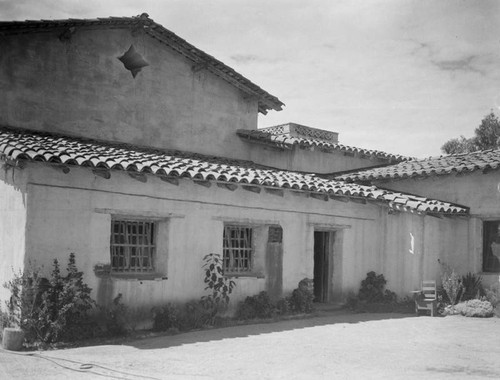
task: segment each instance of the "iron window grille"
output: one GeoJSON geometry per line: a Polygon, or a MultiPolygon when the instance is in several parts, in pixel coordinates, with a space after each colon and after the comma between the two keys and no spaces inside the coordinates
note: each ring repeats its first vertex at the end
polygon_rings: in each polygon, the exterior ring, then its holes
{"type": "Polygon", "coordinates": [[[500,221],[485,221],[483,224],[483,272],[500,272],[500,221]]]}
{"type": "Polygon", "coordinates": [[[243,273],[247,273],[252,271],[253,252],[254,251],[252,238],[253,234],[252,228],[239,226],[225,226],[223,236],[223,269],[225,273],[230,273],[234,274],[243,273]]]}
{"type": "Polygon", "coordinates": [[[111,268],[112,272],[137,273],[153,272],[155,268],[156,244],[156,223],[151,221],[129,220],[112,220],[111,245],[111,268]]]}

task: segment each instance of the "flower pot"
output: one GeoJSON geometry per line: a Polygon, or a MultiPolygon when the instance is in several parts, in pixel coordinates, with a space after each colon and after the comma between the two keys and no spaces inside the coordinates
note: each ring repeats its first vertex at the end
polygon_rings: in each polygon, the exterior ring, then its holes
{"type": "Polygon", "coordinates": [[[25,334],[21,329],[17,328],[4,328],[3,332],[3,336],[2,343],[4,349],[13,351],[17,351],[21,350],[24,340],[25,334]]]}

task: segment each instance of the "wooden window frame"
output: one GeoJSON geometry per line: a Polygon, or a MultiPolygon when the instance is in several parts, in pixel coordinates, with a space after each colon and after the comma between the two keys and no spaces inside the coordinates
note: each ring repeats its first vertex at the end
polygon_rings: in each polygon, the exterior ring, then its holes
{"type": "Polygon", "coordinates": [[[157,249],[158,224],[156,220],[120,217],[111,219],[110,253],[111,269],[111,274],[147,274],[154,273],[156,269],[157,249]]]}
{"type": "Polygon", "coordinates": [[[482,271],[485,273],[500,273],[500,220],[484,220],[483,223],[483,236],[482,271]]]}
{"type": "Polygon", "coordinates": [[[228,224],[224,225],[223,236],[223,266],[224,274],[229,275],[243,275],[252,274],[253,270],[253,263],[255,251],[254,230],[253,226],[243,225],[228,224]]]}

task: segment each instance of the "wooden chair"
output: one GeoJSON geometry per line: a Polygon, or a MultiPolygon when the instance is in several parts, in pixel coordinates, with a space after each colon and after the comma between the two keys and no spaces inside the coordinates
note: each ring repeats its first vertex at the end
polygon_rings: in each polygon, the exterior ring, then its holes
{"type": "Polygon", "coordinates": [[[415,302],[416,314],[418,315],[420,310],[430,310],[432,318],[437,312],[437,296],[436,281],[430,280],[423,280],[422,283],[422,288],[418,293],[415,298],[415,302]]]}

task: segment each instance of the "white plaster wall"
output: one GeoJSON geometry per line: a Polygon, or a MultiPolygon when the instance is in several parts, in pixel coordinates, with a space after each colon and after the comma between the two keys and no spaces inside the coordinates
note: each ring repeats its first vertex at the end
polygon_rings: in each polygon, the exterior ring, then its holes
{"type": "Polygon", "coordinates": [[[204,70],[193,72],[192,67],[193,63],[157,40],[142,34],[133,36],[129,29],[95,29],[77,28],[70,41],[61,42],[58,37],[64,29],[55,29],[38,33],[4,35],[0,41],[0,65],[3,69],[0,73],[0,124],[133,144],[233,157],[245,158],[248,153],[247,146],[234,134],[238,128],[257,129],[257,100],[245,98],[242,92],[222,79],[204,70]],[[118,59],[128,50],[131,44],[150,63],[134,78],[118,59]]]}
{"type": "Polygon", "coordinates": [[[250,147],[251,144],[250,159],[257,163],[286,170],[320,173],[326,174],[331,173],[378,166],[388,162],[385,160],[381,160],[371,157],[361,157],[357,155],[347,155],[340,151],[326,152],[316,147],[305,149],[295,146],[291,149],[280,149],[273,147],[247,142],[250,147]]]}
{"type": "MultiPolygon", "coordinates": [[[[482,220],[500,219],[500,171],[492,171],[484,174],[480,171],[462,175],[433,176],[426,178],[419,178],[377,183],[382,187],[398,191],[408,192],[456,203],[470,207],[470,212],[472,216],[469,221],[467,231],[461,229],[460,233],[468,236],[468,242],[463,242],[462,238],[458,238],[447,243],[455,250],[449,250],[443,260],[461,274],[465,274],[470,271],[481,274],[484,285],[489,286],[499,281],[499,273],[482,273],[482,255],[483,243],[482,220]],[[456,252],[460,252],[459,256],[456,252]]],[[[437,223],[437,229],[427,232],[432,235],[445,235],[451,231],[446,230],[452,223],[448,220],[442,223],[437,223]]],[[[439,236],[433,236],[434,240],[439,236]]]]}
{"type": "Polygon", "coordinates": [[[25,263],[25,242],[26,220],[27,209],[26,208],[27,196],[25,190],[25,172],[2,168],[0,171],[0,300],[1,308],[4,309],[4,301],[10,297],[10,293],[3,286],[4,283],[12,279],[13,275],[23,268],[25,263]]]}
{"type": "MultiPolygon", "coordinates": [[[[371,225],[378,212],[378,206],[330,201],[326,202],[285,192],[285,196],[281,197],[265,193],[257,194],[240,189],[233,192],[213,186],[208,189],[189,180],[180,180],[179,187],[169,184],[149,175],[147,185],[132,179],[124,172],[112,172],[112,179],[108,180],[94,176],[89,169],[73,168],[68,175],[33,162],[26,171],[30,171],[31,179],[28,187],[30,216],[26,251],[29,257],[36,257],[38,262],[49,262],[57,258],[65,264],[70,251],[76,254],[78,267],[85,271],[85,280],[94,290],[94,297],[107,302],[120,292],[124,294],[124,302],[138,306],[149,305],[162,302],[197,298],[203,294],[202,257],[209,252],[222,253],[222,234],[224,222],[240,222],[258,225],[282,225],[284,233],[283,247],[284,291],[291,292],[303,277],[313,277],[313,248],[312,238],[315,226],[349,226],[351,218],[358,218],[362,226],[365,221],[371,225]],[[105,283],[94,275],[93,269],[95,264],[109,262],[110,212],[122,214],[168,218],[168,237],[165,249],[160,254],[166,256],[166,275],[169,280],[145,281],[114,279],[105,283]]],[[[265,277],[238,278],[233,299],[236,301],[265,289],[265,277]]],[[[347,239],[342,251],[351,254],[355,250],[348,248],[357,242],[347,239]]],[[[264,257],[255,260],[265,262],[264,257]]],[[[367,232],[360,230],[359,234],[367,232]]]]}
{"type": "MultiPolygon", "coordinates": [[[[213,185],[209,189],[182,178],[177,187],[149,175],[147,183],[136,181],[123,172],[112,172],[109,180],[95,176],[89,169],[73,168],[69,174],[46,168],[45,164],[31,163],[25,171],[30,172],[29,195],[29,219],[26,251],[28,257],[36,257],[39,262],[49,262],[56,257],[65,263],[70,252],[76,252],[78,265],[85,273],[85,280],[94,290],[94,295],[101,303],[108,302],[119,293],[124,294],[124,300],[128,305],[149,307],[159,303],[197,299],[204,293],[202,257],[208,253],[222,253],[222,234],[224,222],[232,223],[237,222],[258,226],[281,225],[283,229],[283,287],[285,294],[291,292],[303,277],[313,278],[313,238],[315,229],[336,231],[337,241],[334,250],[333,295],[340,301],[350,291],[357,291],[367,272],[373,270],[384,275],[388,281],[388,288],[403,296],[417,287],[422,279],[439,269],[434,257],[463,256],[462,245],[467,246],[468,221],[424,217],[407,213],[388,216],[386,208],[368,204],[346,203],[331,200],[327,202],[285,191],[284,197],[264,193],[256,194],[239,188],[233,192],[213,185]],[[109,262],[109,244],[111,213],[166,219],[165,237],[159,245],[163,272],[169,279],[139,281],[132,279],[120,279],[102,280],[93,273],[94,264],[109,262]],[[408,252],[410,230],[415,236],[417,252],[413,255],[408,252]]],[[[237,287],[233,296],[233,303],[265,289],[265,267],[257,276],[236,278],[237,287]]],[[[263,255],[265,240],[256,251],[256,260],[261,269],[265,259],[263,255]]]]}

